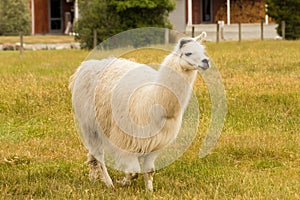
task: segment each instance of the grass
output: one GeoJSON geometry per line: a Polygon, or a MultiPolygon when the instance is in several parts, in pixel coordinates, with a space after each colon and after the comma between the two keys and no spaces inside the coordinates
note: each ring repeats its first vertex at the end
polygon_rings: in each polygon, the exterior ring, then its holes
{"type": "MultiPolygon", "coordinates": [[[[26,52],[22,57],[16,52],[0,52],[0,187],[2,199],[300,199],[300,74],[300,41],[248,41],[242,42],[207,43],[207,51],[219,68],[226,90],[228,111],[223,132],[213,152],[202,160],[197,157],[209,124],[210,108],[209,95],[203,82],[199,76],[194,88],[200,104],[201,118],[198,133],[192,144],[181,158],[166,168],[159,170],[154,177],[154,190],[152,194],[145,192],[143,182],[141,178],[126,188],[118,187],[114,190],[108,189],[99,181],[93,183],[88,180],[88,170],[84,163],[87,153],[77,135],[72,116],[70,94],[67,88],[69,77],[89,53],[81,50],[55,51],[38,51],[26,52]]],[[[151,54],[145,51],[137,55],[136,60],[140,61],[147,57],[147,62],[153,64],[153,59],[157,61],[163,58],[163,53],[151,54]]],[[[121,176],[119,172],[109,169],[110,174],[114,180],[121,176]]]]}
{"type": "MultiPolygon", "coordinates": [[[[70,43],[74,42],[74,36],[56,35],[38,35],[34,36],[24,36],[24,43],[27,44],[43,44],[60,43],[70,43]]],[[[16,44],[14,43],[20,42],[20,37],[18,36],[0,36],[0,44],[9,43],[16,44]]]]}

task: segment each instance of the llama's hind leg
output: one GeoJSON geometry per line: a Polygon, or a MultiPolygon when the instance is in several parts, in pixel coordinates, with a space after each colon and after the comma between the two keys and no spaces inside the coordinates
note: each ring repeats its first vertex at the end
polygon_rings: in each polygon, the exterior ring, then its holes
{"type": "Polygon", "coordinates": [[[125,177],[121,178],[122,179],[117,180],[117,183],[121,185],[122,186],[130,185],[133,179],[134,180],[138,178],[138,173],[127,173],[126,172],[125,177]]]}
{"type": "Polygon", "coordinates": [[[87,157],[86,165],[87,164],[89,168],[89,179],[92,181],[96,180],[98,177],[100,173],[99,170],[98,166],[98,162],[92,155],[88,154],[87,157]]]}
{"type": "Polygon", "coordinates": [[[122,178],[117,181],[121,186],[123,186],[130,185],[132,180],[134,180],[138,178],[138,174],[140,171],[140,167],[139,162],[137,157],[133,155],[122,155],[124,156],[120,156],[120,158],[118,161],[119,165],[119,169],[123,170],[125,173],[125,177],[122,178]]]}
{"type": "Polygon", "coordinates": [[[107,169],[104,162],[104,156],[102,155],[96,159],[93,155],[89,154],[88,153],[88,158],[87,163],[90,169],[89,176],[90,180],[95,180],[100,176],[101,181],[102,181],[109,187],[114,187],[113,184],[113,183],[107,171],[107,169]]]}

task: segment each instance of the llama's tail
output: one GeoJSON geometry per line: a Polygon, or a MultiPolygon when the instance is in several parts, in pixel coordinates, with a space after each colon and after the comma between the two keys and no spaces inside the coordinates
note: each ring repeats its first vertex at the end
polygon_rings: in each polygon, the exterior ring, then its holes
{"type": "Polygon", "coordinates": [[[74,84],[76,78],[77,72],[77,71],[72,75],[70,76],[69,81],[69,86],[68,87],[72,94],[73,90],[74,84]]]}
{"type": "Polygon", "coordinates": [[[81,64],[76,70],[74,74],[70,76],[69,80],[69,84],[68,88],[71,92],[72,93],[74,88],[75,80],[77,79],[78,75],[79,74],[83,64],[82,62],[81,64]]]}
{"type": "Polygon", "coordinates": [[[69,81],[69,86],[68,87],[72,94],[74,88],[75,80],[77,79],[79,72],[81,68],[81,67],[82,66],[78,67],[74,74],[70,76],[69,81]]]}

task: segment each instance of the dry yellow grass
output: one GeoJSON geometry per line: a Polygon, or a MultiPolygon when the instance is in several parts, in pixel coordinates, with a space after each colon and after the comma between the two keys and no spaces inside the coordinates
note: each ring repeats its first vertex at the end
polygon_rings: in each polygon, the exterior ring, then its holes
{"type": "MultiPolygon", "coordinates": [[[[228,42],[218,44],[206,43],[208,52],[220,70],[226,90],[228,111],[223,132],[216,147],[210,155],[202,159],[197,157],[210,120],[210,99],[205,85],[199,76],[195,86],[201,113],[201,118],[197,136],[190,147],[181,158],[168,167],[158,171],[154,178],[154,193],[145,193],[142,178],[125,188],[118,187],[114,190],[107,189],[100,181],[90,182],[87,175],[88,171],[84,163],[87,154],[77,135],[72,116],[70,94],[67,88],[69,77],[85,58],[89,52],[79,50],[26,52],[21,58],[17,52],[0,52],[0,187],[2,199],[145,199],[300,199],[299,189],[300,185],[300,66],[300,41],[253,41],[244,43],[228,42]]],[[[141,61],[147,56],[147,63],[156,63],[163,58],[163,53],[138,52],[136,60],[141,61]]],[[[109,169],[114,180],[123,174],[109,169]]]]}

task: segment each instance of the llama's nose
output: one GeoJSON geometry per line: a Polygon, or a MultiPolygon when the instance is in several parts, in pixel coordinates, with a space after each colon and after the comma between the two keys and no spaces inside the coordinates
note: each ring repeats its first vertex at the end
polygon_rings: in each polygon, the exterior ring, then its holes
{"type": "Polygon", "coordinates": [[[209,65],[209,60],[207,59],[203,59],[202,62],[208,65],[209,65]]]}
{"type": "Polygon", "coordinates": [[[202,61],[203,65],[202,69],[205,70],[209,68],[209,60],[207,59],[203,59],[202,61]]]}

